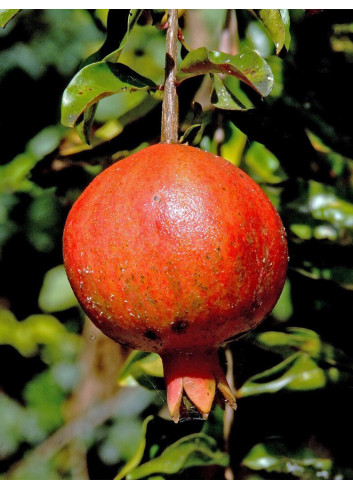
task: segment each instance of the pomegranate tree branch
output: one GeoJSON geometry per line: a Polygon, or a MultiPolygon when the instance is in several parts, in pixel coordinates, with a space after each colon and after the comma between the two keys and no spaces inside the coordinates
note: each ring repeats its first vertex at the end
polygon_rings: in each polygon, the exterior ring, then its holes
{"type": "Polygon", "coordinates": [[[178,125],[179,121],[178,106],[178,99],[176,85],[177,57],[178,35],[178,18],[177,9],[170,9],[168,13],[168,26],[166,40],[166,55],[164,92],[162,110],[162,119],[161,142],[170,143],[178,143],[178,125]]]}

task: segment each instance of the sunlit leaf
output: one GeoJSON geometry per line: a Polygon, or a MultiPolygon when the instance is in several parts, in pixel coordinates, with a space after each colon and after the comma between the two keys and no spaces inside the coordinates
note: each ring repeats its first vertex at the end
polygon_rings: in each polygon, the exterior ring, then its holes
{"type": "Polygon", "coordinates": [[[39,306],[44,312],[48,312],[50,313],[65,310],[78,304],[77,300],[72,290],[66,275],[64,265],[60,265],[49,270],[45,275],[38,299],[39,306]]]}
{"type": "Polygon", "coordinates": [[[272,314],[278,321],[285,322],[292,316],[293,312],[293,307],[291,299],[291,286],[289,280],[286,280],[285,284],[280,297],[274,309],[273,308],[272,314]]]}
{"type": "Polygon", "coordinates": [[[215,107],[226,110],[247,110],[247,108],[229,91],[220,78],[217,74],[211,74],[212,82],[213,83],[211,97],[211,102],[215,107]]]}
{"type": "Polygon", "coordinates": [[[149,90],[155,88],[154,82],[140,75],[121,63],[102,62],[98,62],[89,65],[80,70],[72,80],[66,89],[63,95],[62,106],[62,124],[73,128],[82,112],[103,98],[113,94],[129,91],[144,90],[149,90]]]}
{"type": "MultiPolygon", "coordinates": [[[[247,138],[245,134],[236,127],[231,121],[227,121],[223,126],[224,132],[224,140],[220,148],[220,155],[224,158],[229,161],[234,165],[239,166],[241,162],[243,155],[244,150],[247,142],[247,138]]],[[[215,146],[215,150],[217,149],[215,146]]]]}
{"type": "Polygon", "coordinates": [[[242,461],[242,465],[252,470],[264,470],[268,472],[274,472],[282,474],[289,474],[295,477],[306,479],[329,479],[331,475],[331,471],[333,467],[332,459],[326,458],[322,458],[318,457],[307,448],[300,448],[296,450],[290,449],[283,444],[282,440],[274,439],[266,442],[255,445],[242,461]]]}
{"type": "Polygon", "coordinates": [[[222,73],[236,77],[253,88],[264,97],[268,95],[272,90],[274,79],[270,68],[264,59],[255,52],[244,46],[236,56],[232,56],[228,54],[217,51],[208,51],[206,48],[202,47],[189,52],[182,62],[177,76],[180,81],[190,77],[211,73],[222,73]]]}
{"type": "Polygon", "coordinates": [[[289,26],[290,22],[289,13],[287,9],[262,9],[258,10],[255,10],[256,15],[261,21],[264,25],[268,31],[275,45],[276,49],[276,54],[278,55],[284,46],[288,52],[290,41],[290,37],[289,26]]]}
{"type": "Polygon", "coordinates": [[[118,376],[118,383],[122,386],[130,385],[131,386],[139,384],[149,389],[155,390],[157,388],[164,388],[163,373],[163,368],[161,359],[159,355],[155,353],[150,353],[139,351],[135,351],[130,354],[118,376]]]}
{"type": "Polygon", "coordinates": [[[287,178],[281,167],[280,163],[276,156],[272,153],[263,145],[257,142],[253,142],[245,155],[245,163],[252,171],[251,175],[255,180],[268,183],[278,183],[283,181],[287,178]]]}
{"type": "Polygon", "coordinates": [[[0,27],[2,28],[6,27],[7,23],[21,10],[19,9],[0,9],[0,27]]]}
{"type": "Polygon", "coordinates": [[[262,333],[257,336],[256,340],[260,345],[274,350],[284,356],[288,356],[288,352],[292,353],[299,350],[307,353],[314,357],[318,358],[322,347],[321,341],[319,335],[314,331],[304,328],[296,328],[292,327],[285,330],[288,332],[278,331],[267,331],[262,333]]]}
{"type": "Polygon", "coordinates": [[[191,467],[199,466],[216,465],[225,467],[229,464],[229,459],[228,455],[218,450],[216,441],[212,438],[206,435],[201,433],[189,435],[168,446],[157,458],[152,459],[131,471],[127,476],[128,480],[142,479],[150,476],[154,474],[176,474],[182,470],[191,467]]]}
{"type": "Polygon", "coordinates": [[[110,9],[108,13],[107,22],[107,34],[105,42],[98,51],[85,60],[82,67],[83,67],[101,60],[113,62],[117,62],[128,40],[130,32],[133,27],[142,13],[142,9],[110,9]]]}
{"type": "MultiPolygon", "coordinates": [[[[81,66],[81,69],[86,66],[95,62],[103,60],[106,61],[117,62],[123,49],[127,42],[131,30],[138,19],[142,11],[134,9],[130,10],[122,10],[110,9],[108,13],[107,24],[107,36],[105,41],[101,48],[95,53],[85,60],[81,66]]],[[[97,103],[87,108],[84,112],[81,121],[76,124],[76,128],[81,139],[85,144],[90,144],[90,135],[97,107],[97,103]]]]}
{"type": "Polygon", "coordinates": [[[19,154],[10,162],[5,165],[0,166],[0,192],[4,192],[8,193],[12,192],[21,191],[25,192],[30,191],[34,188],[34,184],[28,180],[30,172],[38,162],[45,156],[53,151],[58,145],[65,131],[62,127],[49,126],[41,131],[33,138],[27,144],[25,152],[19,154]]]}
{"type": "Polygon", "coordinates": [[[24,356],[31,356],[37,353],[40,345],[63,347],[69,349],[78,345],[79,338],[75,335],[67,332],[66,328],[55,317],[48,315],[33,315],[28,317],[22,321],[18,321],[10,311],[4,309],[0,309],[0,344],[13,346],[16,349],[24,356]]]}
{"type": "Polygon", "coordinates": [[[295,353],[279,364],[272,368],[258,374],[247,380],[237,392],[237,397],[245,397],[268,393],[274,393],[283,389],[294,390],[313,390],[321,388],[326,385],[326,378],[325,373],[310,356],[304,353],[295,353]]]}

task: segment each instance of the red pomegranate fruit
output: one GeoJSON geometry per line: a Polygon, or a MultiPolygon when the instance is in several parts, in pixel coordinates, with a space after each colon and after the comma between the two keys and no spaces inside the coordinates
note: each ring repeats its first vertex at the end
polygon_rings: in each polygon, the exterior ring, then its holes
{"type": "Polygon", "coordinates": [[[160,143],[142,150],[112,165],[93,180],[72,207],[65,226],[63,242],[64,260],[69,281],[83,309],[97,327],[114,340],[135,349],[160,353],[163,362],[169,409],[173,420],[177,421],[184,393],[206,419],[210,413],[217,389],[231,406],[235,408],[235,398],[228,385],[218,358],[217,348],[232,338],[257,326],[273,308],[283,288],[287,266],[287,247],[284,228],[276,211],[259,186],[241,170],[222,158],[193,147],[160,143]]]}

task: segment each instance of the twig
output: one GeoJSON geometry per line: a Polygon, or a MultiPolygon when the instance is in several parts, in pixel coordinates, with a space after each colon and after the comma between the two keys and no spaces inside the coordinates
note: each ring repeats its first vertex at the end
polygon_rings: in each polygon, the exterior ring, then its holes
{"type": "Polygon", "coordinates": [[[172,143],[178,143],[178,124],[179,120],[178,107],[178,99],[176,85],[178,29],[178,18],[177,9],[170,9],[168,19],[168,27],[166,39],[166,55],[164,92],[162,110],[162,119],[161,142],[172,143]]]}

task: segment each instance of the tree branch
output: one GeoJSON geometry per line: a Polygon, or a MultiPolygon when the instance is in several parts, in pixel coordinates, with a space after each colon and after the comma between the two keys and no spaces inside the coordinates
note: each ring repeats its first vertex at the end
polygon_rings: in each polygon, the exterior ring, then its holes
{"type": "Polygon", "coordinates": [[[178,18],[177,9],[169,9],[168,26],[166,41],[166,53],[165,76],[164,95],[163,99],[162,114],[161,142],[170,143],[178,143],[178,128],[179,116],[178,99],[176,87],[177,55],[178,29],[178,18]]]}

